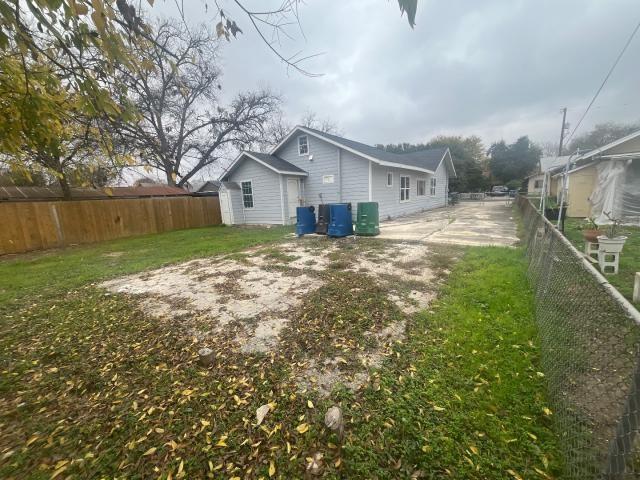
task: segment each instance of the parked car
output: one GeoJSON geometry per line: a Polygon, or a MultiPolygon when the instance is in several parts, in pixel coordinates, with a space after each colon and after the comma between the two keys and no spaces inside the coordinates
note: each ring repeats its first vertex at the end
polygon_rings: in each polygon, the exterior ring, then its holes
{"type": "Polygon", "coordinates": [[[489,191],[488,195],[494,197],[504,196],[508,195],[509,191],[508,187],[504,186],[494,186],[490,192],[489,191]]]}

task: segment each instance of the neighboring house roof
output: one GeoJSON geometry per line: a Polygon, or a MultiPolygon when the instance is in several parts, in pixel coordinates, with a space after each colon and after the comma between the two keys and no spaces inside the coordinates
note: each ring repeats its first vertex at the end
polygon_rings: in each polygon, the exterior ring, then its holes
{"type": "Polygon", "coordinates": [[[224,188],[228,190],[241,190],[241,189],[240,185],[236,182],[222,181],[221,184],[221,188],[224,188]]]}
{"type": "Polygon", "coordinates": [[[457,176],[456,175],[449,149],[445,147],[429,149],[410,153],[398,154],[390,152],[359,142],[355,141],[307,127],[297,126],[277,145],[272,149],[271,154],[275,154],[296,132],[300,131],[324,140],[328,142],[372,161],[380,165],[411,169],[433,174],[443,160],[448,159],[448,166],[453,176],[457,176]]]}
{"type": "Polygon", "coordinates": [[[566,163],[570,156],[546,156],[540,158],[539,163],[540,168],[540,172],[544,173],[545,172],[558,167],[565,167],[566,163]]]}
{"type": "Polygon", "coordinates": [[[218,180],[208,180],[206,181],[198,182],[193,184],[192,192],[201,192],[199,193],[208,192],[216,192],[219,190],[221,182],[218,180]]]}
{"type": "MultiPolygon", "coordinates": [[[[26,187],[9,186],[5,187],[0,187],[0,201],[23,201],[46,200],[53,200],[62,199],[63,195],[60,187],[53,186],[51,187],[26,187]]],[[[100,190],[90,189],[71,188],[72,199],[85,199],[108,198],[107,194],[100,190]]]]}
{"type": "MultiPolygon", "coordinates": [[[[76,188],[71,189],[72,200],[100,199],[117,198],[130,198],[189,195],[187,191],[178,187],[174,187],[165,185],[153,185],[155,186],[137,187],[109,187],[102,189],[76,188]]],[[[28,201],[59,200],[64,198],[60,187],[17,187],[0,187],[0,201],[28,201]]]]}
{"type": "MultiPolygon", "coordinates": [[[[639,130],[603,146],[585,153],[577,158],[576,161],[580,161],[592,158],[598,156],[606,156],[607,152],[627,142],[630,142],[640,137],[640,130],[639,130]]],[[[630,149],[628,153],[617,152],[617,156],[640,155],[640,151],[638,151],[638,145],[630,149]]]]}
{"type": "Polygon", "coordinates": [[[243,151],[232,163],[221,178],[226,180],[230,175],[239,165],[240,160],[244,157],[249,158],[280,174],[307,176],[307,172],[279,157],[275,155],[249,151],[243,151]]]}
{"type": "Polygon", "coordinates": [[[149,186],[129,187],[108,187],[103,189],[106,194],[111,197],[147,197],[170,196],[179,196],[190,195],[190,192],[180,187],[165,185],[147,185],[149,186]]]}
{"type": "MultiPolygon", "coordinates": [[[[571,174],[596,163],[602,160],[608,160],[618,158],[635,158],[640,157],[640,146],[638,141],[640,138],[640,130],[639,130],[605,145],[587,152],[581,155],[575,156],[571,161],[570,168],[567,173],[571,174]],[[623,148],[621,153],[619,150],[611,155],[610,151],[622,146],[629,141],[628,149],[623,148]]],[[[550,169],[555,177],[559,176],[563,174],[564,165],[560,165],[550,169]]],[[[567,157],[559,157],[566,159],[567,157]]]]}

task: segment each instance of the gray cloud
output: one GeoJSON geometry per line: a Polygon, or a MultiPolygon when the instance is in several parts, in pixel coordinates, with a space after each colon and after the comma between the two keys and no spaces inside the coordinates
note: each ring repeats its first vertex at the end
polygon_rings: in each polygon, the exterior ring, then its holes
{"type": "MultiPolygon", "coordinates": [[[[246,33],[223,48],[224,92],[230,99],[237,91],[267,86],[284,94],[286,114],[295,122],[309,109],[337,121],[348,136],[366,143],[424,141],[438,134],[478,134],[487,144],[503,138],[509,142],[526,133],[536,141],[554,141],[558,135],[561,118],[559,111],[564,105],[569,108],[568,121],[576,123],[640,16],[640,5],[634,0],[511,0],[460,1],[452,2],[420,0],[415,30],[409,28],[405,18],[400,18],[396,1],[370,0],[313,1],[302,7],[301,16],[306,41],[298,35],[296,41],[282,44],[285,52],[325,53],[307,63],[309,70],[324,73],[323,77],[309,78],[288,70],[271,54],[239,13],[235,15],[246,33]]],[[[634,121],[640,118],[640,96],[636,95],[640,73],[640,37],[635,39],[580,131],[603,121],[634,121]]],[[[188,8],[188,21],[215,22],[212,11],[205,15],[203,4],[194,1],[188,8]]],[[[154,12],[175,16],[171,2],[157,3],[154,12]]],[[[261,8],[279,1],[251,1],[261,8]]]]}

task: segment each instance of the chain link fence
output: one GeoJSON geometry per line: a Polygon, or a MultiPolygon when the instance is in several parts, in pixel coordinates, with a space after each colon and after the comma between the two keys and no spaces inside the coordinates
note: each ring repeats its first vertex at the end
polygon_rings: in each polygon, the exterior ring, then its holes
{"type": "Polygon", "coordinates": [[[536,209],[528,199],[518,196],[517,203],[523,215],[524,233],[529,278],[535,293],[536,317],[540,339],[542,367],[548,383],[549,397],[565,461],[565,479],[623,479],[640,478],[640,442],[638,437],[640,420],[640,315],[572,245],[536,209]]]}

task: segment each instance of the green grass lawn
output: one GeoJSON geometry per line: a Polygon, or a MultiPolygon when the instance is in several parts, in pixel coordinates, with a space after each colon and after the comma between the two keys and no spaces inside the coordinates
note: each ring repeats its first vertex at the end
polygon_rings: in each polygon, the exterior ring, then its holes
{"type": "Polygon", "coordinates": [[[0,257],[0,305],[27,296],[49,297],[74,288],[111,277],[139,271],[185,260],[216,254],[235,252],[258,244],[281,239],[285,233],[293,232],[291,227],[258,228],[217,226],[193,229],[172,231],[167,233],[134,237],[85,246],[20,255],[0,257]]]}
{"type": "MultiPolygon", "coordinates": [[[[243,355],[222,344],[216,347],[216,364],[208,370],[197,365],[197,343],[175,325],[147,317],[130,298],[106,294],[94,284],[100,280],[191,258],[238,251],[249,246],[281,239],[287,229],[206,228],[118,241],[105,244],[15,258],[0,263],[0,477],[20,479],[81,478],[302,478],[310,456],[321,452],[323,478],[396,478],[521,479],[555,477],[560,468],[556,439],[551,429],[553,414],[546,406],[544,377],[540,372],[532,299],[521,249],[467,248],[458,253],[458,261],[431,260],[453,268],[435,303],[428,309],[407,318],[407,337],[393,346],[389,356],[362,391],[335,390],[329,398],[320,398],[311,391],[297,391],[291,377],[300,356],[299,349],[282,348],[274,355],[243,355]],[[324,411],[336,403],[342,407],[347,423],[343,443],[323,428],[324,411]],[[273,408],[261,426],[255,424],[255,409],[269,401],[273,408]]],[[[384,298],[385,285],[375,285],[340,268],[326,272],[333,298],[318,294],[300,309],[300,324],[320,329],[311,337],[321,341],[329,310],[343,339],[340,348],[356,344],[372,318],[397,318],[398,310],[384,298]],[[335,302],[344,306],[344,317],[336,308],[335,302]]],[[[336,251],[335,265],[342,265],[355,255],[352,248],[347,257],[336,251]]],[[[291,329],[284,345],[293,344],[298,331],[291,329]]]]}
{"type": "MultiPolygon", "coordinates": [[[[620,257],[619,268],[619,272],[617,275],[609,274],[606,275],[607,280],[615,287],[630,301],[632,301],[633,289],[635,273],[640,271],[640,228],[634,227],[622,227],[620,233],[628,237],[620,257]]],[[[583,219],[569,218],[565,224],[565,235],[573,244],[576,248],[582,252],[584,251],[584,243],[581,226],[585,223],[583,219]]],[[[640,302],[635,304],[640,307],[640,302]]]]}

